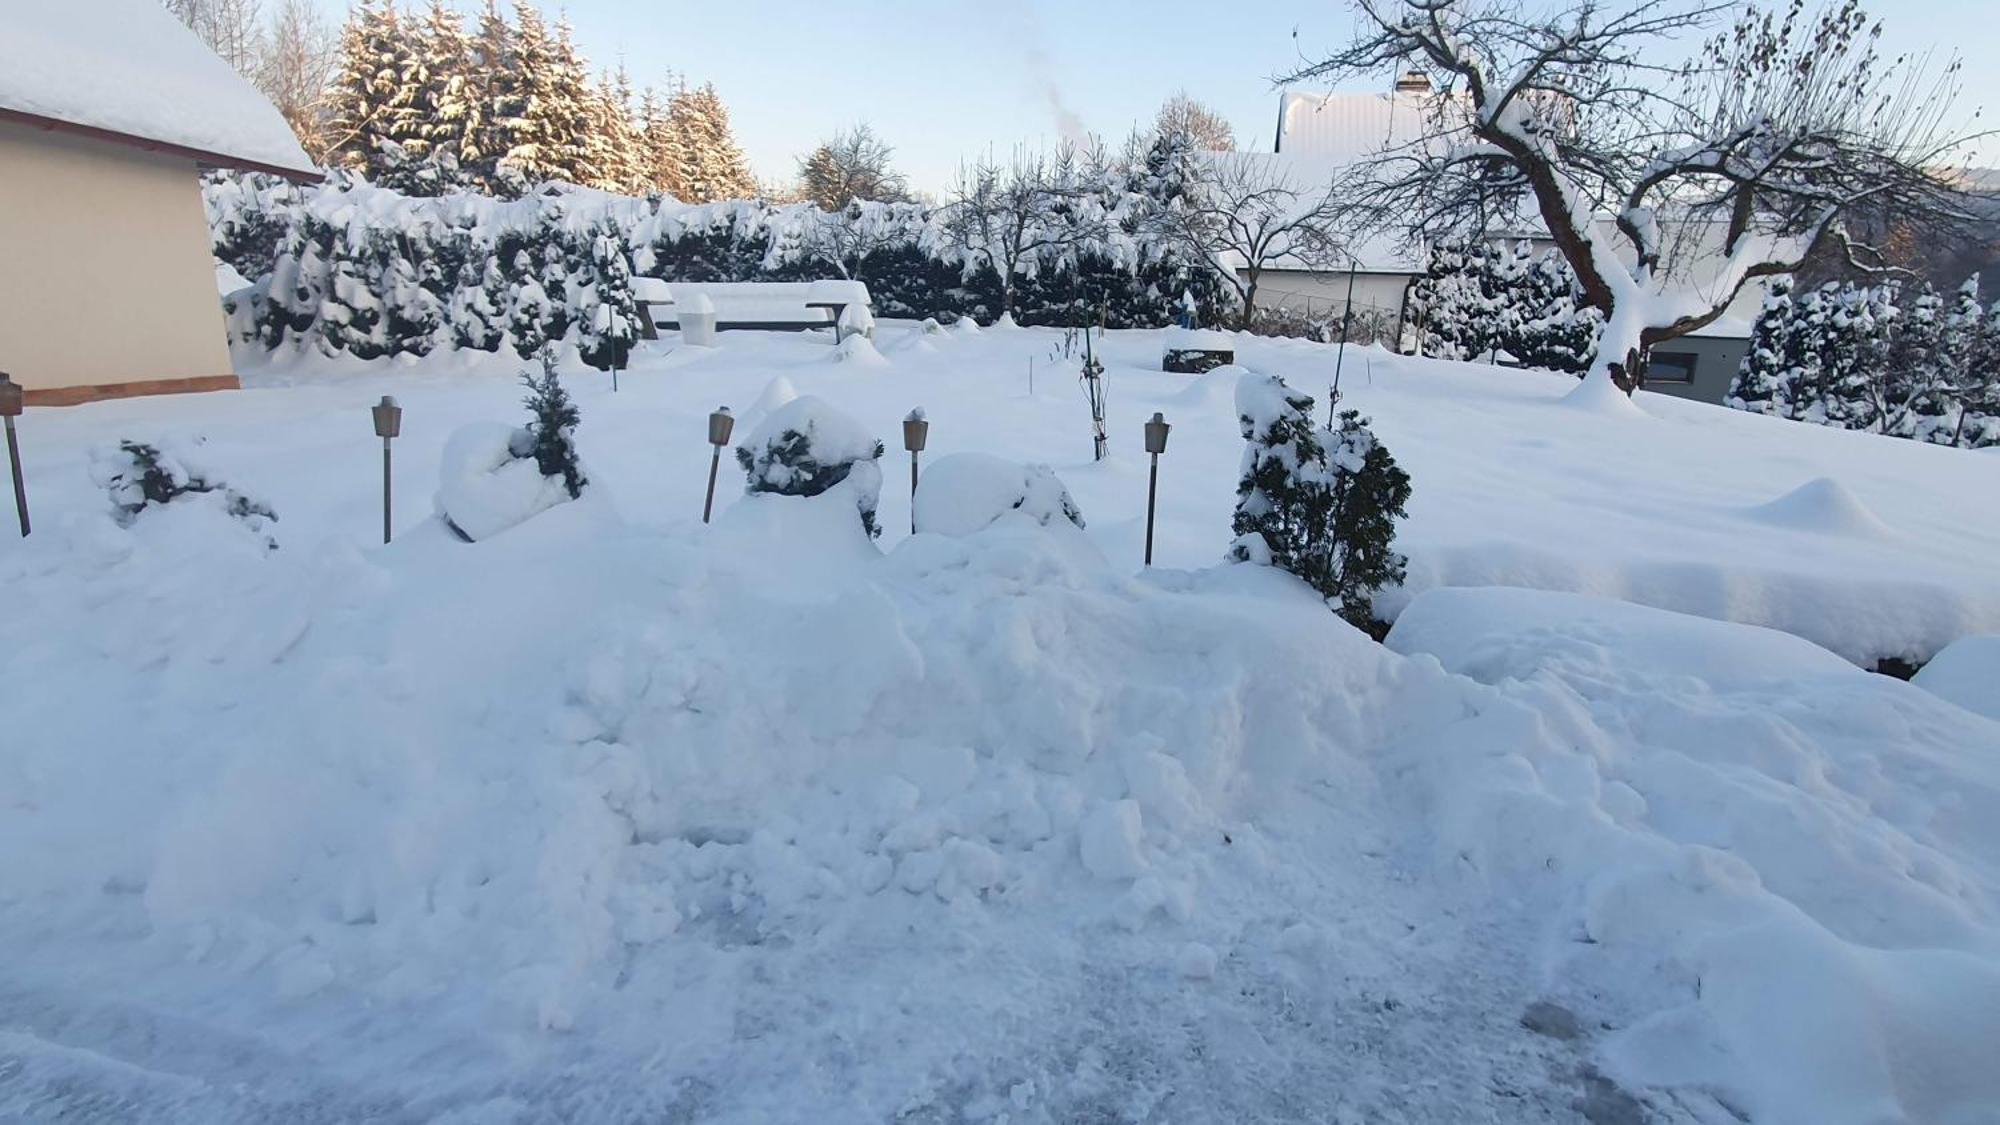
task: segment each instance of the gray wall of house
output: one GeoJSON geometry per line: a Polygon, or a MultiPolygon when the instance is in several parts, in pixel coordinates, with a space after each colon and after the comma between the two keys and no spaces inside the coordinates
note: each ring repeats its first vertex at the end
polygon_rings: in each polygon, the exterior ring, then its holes
{"type": "Polygon", "coordinates": [[[1742,338],[1720,337],[1683,337],[1659,345],[1652,350],[1646,390],[1714,404],[1721,404],[1748,349],[1748,341],[1742,338]],[[1672,376],[1677,365],[1673,361],[1678,356],[1691,356],[1693,360],[1691,381],[1675,381],[1672,376]]]}

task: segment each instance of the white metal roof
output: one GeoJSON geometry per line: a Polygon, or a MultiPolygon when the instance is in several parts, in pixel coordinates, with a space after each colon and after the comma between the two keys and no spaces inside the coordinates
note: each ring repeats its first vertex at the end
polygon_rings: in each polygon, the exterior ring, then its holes
{"type": "Polygon", "coordinates": [[[0,110],[119,136],[123,139],[188,150],[211,162],[310,174],[315,169],[275,106],[154,0],[0,0],[0,110]]]}

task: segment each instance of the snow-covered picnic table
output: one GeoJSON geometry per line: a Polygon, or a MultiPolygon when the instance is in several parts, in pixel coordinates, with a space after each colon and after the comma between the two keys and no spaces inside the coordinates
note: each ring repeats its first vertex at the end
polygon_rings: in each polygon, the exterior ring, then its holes
{"type": "Polygon", "coordinates": [[[844,332],[868,332],[872,330],[871,300],[864,282],[840,279],[799,282],[729,282],[697,283],[669,282],[654,278],[634,278],[631,285],[635,303],[641,306],[643,331],[647,338],[657,338],[658,329],[680,329],[680,312],[697,296],[706,298],[714,307],[717,330],[758,329],[776,331],[799,331],[834,327],[837,344],[844,332]]]}

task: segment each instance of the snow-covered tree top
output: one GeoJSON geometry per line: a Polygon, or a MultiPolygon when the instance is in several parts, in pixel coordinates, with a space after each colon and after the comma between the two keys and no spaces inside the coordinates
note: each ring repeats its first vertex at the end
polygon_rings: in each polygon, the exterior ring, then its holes
{"type": "Polygon", "coordinates": [[[155,0],[0,0],[0,108],[197,151],[214,164],[310,175],[315,169],[277,108],[155,0]]]}

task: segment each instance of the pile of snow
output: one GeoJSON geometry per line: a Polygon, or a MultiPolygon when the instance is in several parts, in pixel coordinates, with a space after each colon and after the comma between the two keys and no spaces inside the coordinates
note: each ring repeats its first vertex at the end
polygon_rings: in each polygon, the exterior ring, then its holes
{"type": "MultiPolygon", "coordinates": [[[[430,493],[457,427],[514,407],[513,357],[384,371],[330,363],[245,372],[252,392],[103,404],[28,418],[36,535],[0,539],[0,683],[10,684],[0,798],[0,876],[7,1024],[0,1038],[0,1116],[233,1120],[380,1118],[384,1105],[423,1119],[1544,1121],[1767,1122],[1979,1121],[2000,1098],[1992,1057],[2000,935],[2000,725],[1930,694],[1962,660],[1948,649],[1916,685],[1859,672],[1799,636],[1855,659],[2000,629],[1990,458],[1643,396],[1630,419],[1557,408],[1573,379],[1348,351],[1343,387],[1417,482],[1403,532],[1413,577],[1388,648],[1341,624],[1288,574],[1220,565],[1243,448],[1234,408],[1158,371],[1158,333],[1106,333],[1112,456],[1096,463],[1075,394],[1022,395],[1026,361],[1056,355],[1060,333],[1022,328],[875,373],[827,364],[823,335],[748,333],[694,359],[642,349],[622,390],[578,382],[593,502],[559,505],[470,551],[429,521],[379,548],[379,451],[364,410],[387,391],[408,408],[396,462],[398,497],[430,493]],[[795,426],[858,468],[919,398],[934,418],[925,487],[965,508],[926,517],[957,533],[907,535],[897,488],[872,542],[841,497],[720,494],[713,525],[698,523],[710,458],[703,418],[797,371],[819,397],[777,404],[749,443],[795,426]],[[267,553],[206,506],[178,503],[117,527],[83,452],[128,433],[206,435],[202,458],[285,513],[267,553]],[[1837,476],[1896,536],[1835,535],[1744,518],[1803,478],[1837,476]],[[1139,570],[1146,483],[1139,428],[1155,409],[1171,417],[1155,568],[1139,570]],[[1793,636],[1590,598],[1471,584],[1578,589],[1784,629],[1793,636]],[[1073,528],[1025,464],[1048,463],[1093,519],[1073,528]],[[975,444],[1002,454],[949,488],[951,451],[975,444]]],[[[1316,390],[1331,371],[1329,347],[1241,337],[1246,367],[1316,390]]],[[[456,463],[496,465],[504,445],[492,431],[456,463]]]]}
{"type": "Polygon", "coordinates": [[[1747,509],[1746,517],[1771,525],[1827,534],[1879,538],[1892,537],[1895,532],[1836,479],[1820,476],[1767,503],[1747,509]]]}
{"type": "Polygon", "coordinates": [[[1169,353],[1179,351],[1234,351],[1234,342],[1230,334],[1210,329],[1190,329],[1177,327],[1164,330],[1162,334],[1164,351],[1169,353]]]}
{"type": "Polygon", "coordinates": [[[772,378],[765,386],[753,404],[749,414],[753,417],[764,417],[799,398],[800,394],[794,384],[787,376],[780,374],[772,378]]]}
{"type": "Polygon", "coordinates": [[[1003,518],[1016,515],[1046,527],[1059,519],[1082,529],[1085,520],[1065,486],[1048,465],[1025,465],[981,452],[954,453],[934,460],[921,474],[914,502],[916,531],[952,536],[968,536],[1003,518]]]}
{"type": "Polygon", "coordinates": [[[1913,677],[1912,682],[1927,691],[1977,714],[2000,721],[2000,634],[1965,636],[1941,651],[1913,677]]]}
{"type": "Polygon", "coordinates": [[[834,361],[860,367],[889,367],[889,362],[880,352],[868,336],[856,333],[844,337],[834,350],[834,361]]]}
{"type": "Polygon", "coordinates": [[[570,498],[560,476],[544,476],[531,455],[532,437],[525,429],[496,422],[474,422],[455,429],[445,445],[434,502],[436,513],[461,535],[473,541],[487,540],[570,498]]]}
{"type": "Polygon", "coordinates": [[[1608,1073],[1628,1086],[1699,1086],[1715,1091],[1746,1120],[1851,1125],[1888,1121],[1980,1121],[2000,1105],[2000,1074],[1989,1063],[2000,1036],[2000,917],[1994,897],[2000,859],[2000,726],[1938,709],[1918,688],[1857,670],[1831,654],[1786,635],[1564,593],[1490,589],[1430,591],[1410,603],[1387,642],[1495,687],[1473,706],[1489,734],[1429,763],[1440,857],[1453,856],[1471,879],[1555,911],[1547,985],[1566,1002],[1602,1006],[1615,1030],[1601,1048],[1608,1073]]]}

